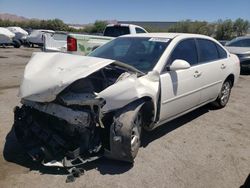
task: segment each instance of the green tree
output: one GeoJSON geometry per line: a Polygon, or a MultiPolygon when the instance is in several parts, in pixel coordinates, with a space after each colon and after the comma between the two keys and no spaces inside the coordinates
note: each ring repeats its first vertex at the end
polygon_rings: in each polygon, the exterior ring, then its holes
{"type": "Polygon", "coordinates": [[[229,40],[233,38],[234,37],[233,32],[234,34],[234,24],[232,20],[230,19],[228,19],[224,21],[220,20],[217,22],[217,26],[215,34],[215,38],[219,40],[229,40]]]}
{"type": "Polygon", "coordinates": [[[249,27],[249,21],[241,19],[242,18],[237,18],[239,19],[235,19],[237,20],[235,21],[233,26],[235,34],[237,35],[235,36],[241,36],[246,34],[249,27]]]}
{"type": "Polygon", "coordinates": [[[196,21],[186,20],[184,21],[178,22],[178,23],[170,27],[167,31],[170,32],[188,33],[194,33],[207,35],[211,36],[213,34],[214,30],[214,24],[209,24],[208,22],[202,21],[196,21]]]}

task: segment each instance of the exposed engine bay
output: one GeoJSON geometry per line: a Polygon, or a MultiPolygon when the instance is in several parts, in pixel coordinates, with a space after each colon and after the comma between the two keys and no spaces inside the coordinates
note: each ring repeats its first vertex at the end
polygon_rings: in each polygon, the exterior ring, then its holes
{"type": "Polygon", "coordinates": [[[78,80],[61,92],[53,102],[45,103],[36,102],[23,99],[22,101],[23,105],[20,109],[18,106],[15,110],[15,125],[16,135],[34,161],[41,161],[45,164],[51,160],[62,161],[63,166],[68,167],[78,165],[90,160],[88,160],[89,158],[103,155],[103,149],[108,148],[109,128],[111,126],[103,123],[104,114],[102,114],[101,109],[105,103],[105,100],[97,97],[95,93],[98,93],[114,83],[131,75],[131,74],[120,68],[113,66],[108,66],[94,73],[86,78],[78,80]]]}
{"type": "MultiPolygon", "coordinates": [[[[146,100],[141,100],[142,97],[151,97],[156,101],[158,92],[157,88],[159,84],[158,80],[151,76],[152,78],[133,68],[112,60],[92,57],[79,56],[67,54],[51,53],[47,54],[41,53],[37,53],[31,59],[25,70],[23,82],[21,85],[19,95],[21,98],[22,107],[15,107],[15,115],[14,128],[17,139],[22,145],[33,161],[37,161],[47,166],[73,167],[97,159],[102,156],[125,161],[132,162],[139,148],[139,134],[138,130],[134,130],[131,122],[139,111],[146,100]],[[137,149],[132,149],[135,144],[137,149]]],[[[155,115],[153,111],[148,113],[153,115],[148,116],[148,120],[152,122],[155,115]]],[[[150,102],[147,107],[154,108],[154,103],[150,102]]]]}

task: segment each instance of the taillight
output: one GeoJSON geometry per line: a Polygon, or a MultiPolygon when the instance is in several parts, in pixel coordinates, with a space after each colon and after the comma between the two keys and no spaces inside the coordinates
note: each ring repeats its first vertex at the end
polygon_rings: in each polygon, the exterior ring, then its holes
{"type": "Polygon", "coordinates": [[[69,36],[67,38],[67,51],[77,51],[77,40],[76,39],[69,36]]]}

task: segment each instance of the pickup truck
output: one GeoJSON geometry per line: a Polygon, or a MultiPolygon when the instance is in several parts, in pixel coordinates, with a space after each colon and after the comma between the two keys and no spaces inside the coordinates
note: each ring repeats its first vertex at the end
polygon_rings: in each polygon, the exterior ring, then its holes
{"type": "Polygon", "coordinates": [[[67,52],[67,39],[68,33],[66,32],[59,31],[55,31],[55,33],[44,33],[43,36],[43,46],[42,51],[47,52],[67,52]]]}
{"type": "Polygon", "coordinates": [[[107,25],[103,33],[103,36],[93,35],[73,34],[69,34],[67,38],[67,52],[74,54],[82,55],[86,55],[98,47],[119,36],[128,34],[147,33],[147,31],[143,28],[139,26],[131,24],[111,24],[107,25]]]}

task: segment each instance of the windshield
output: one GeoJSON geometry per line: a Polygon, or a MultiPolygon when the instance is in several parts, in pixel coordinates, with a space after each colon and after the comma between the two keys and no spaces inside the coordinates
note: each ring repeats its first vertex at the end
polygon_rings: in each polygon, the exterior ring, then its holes
{"type": "Polygon", "coordinates": [[[165,50],[168,45],[170,40],[166,38],[159,38],[139,37],[122,37],[113,40],[106,44],[98,48],[88,55],[90,56],[103,58],[116,60],[134,67],[139,70],[145,73],[151,71],[165,50]]]}

